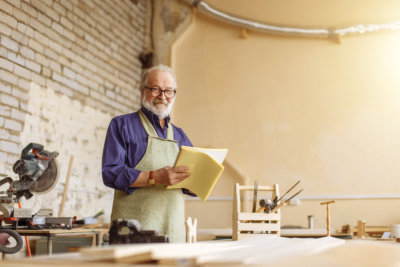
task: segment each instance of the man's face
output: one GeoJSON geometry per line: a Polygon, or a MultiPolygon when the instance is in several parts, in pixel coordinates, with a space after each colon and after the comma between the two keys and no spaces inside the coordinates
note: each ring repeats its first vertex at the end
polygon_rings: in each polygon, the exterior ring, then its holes
{"type": "MultiPolygon", "coordinates": [[[[175,97],[167,99],[163,93],[157,96],[153,96],[151,90],[144,88],[143,91],[142,101],[142,105],[157,115],[162,119],[168,116],[172,108],[174,101],[175,97]]],[[[147,88],[158,88],[164,90],[175,90],[175,83],[174,79],[171,74],[167,71],[159,70],[154,70],[149,74],[147,82],[147,88]]]]}

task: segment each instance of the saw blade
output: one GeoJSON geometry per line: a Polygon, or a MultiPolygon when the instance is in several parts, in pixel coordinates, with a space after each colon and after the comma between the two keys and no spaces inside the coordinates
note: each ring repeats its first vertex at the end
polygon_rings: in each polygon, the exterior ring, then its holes
{"type": "Polygon", "coordinates": [[[30,188],[29,187],[29,192],[32,194],[43,194],[48,192],[53,189],[56,185],[59,178],[59,168],[58,163],[56,159],[54,159],[49,162],[49,165],[45,172],[37,179],[35,184],[30,188]]]}

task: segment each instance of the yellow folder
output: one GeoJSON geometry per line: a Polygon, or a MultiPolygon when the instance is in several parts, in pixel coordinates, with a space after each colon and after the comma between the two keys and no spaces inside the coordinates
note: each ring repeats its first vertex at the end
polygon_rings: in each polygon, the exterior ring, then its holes
{"type": "Polygon", "coordinates": [[[171,186],[167,186],[167,189],[176,188],[184,188],[188,189],[197,195],[202,201],[206,201],[216,183],[224,169],[222,163],[227,153],[227,149],[215,149],[192,147],[182,146],[174,166],[189,166],[190,170],[191,176],[175,185],[171,186]]]}

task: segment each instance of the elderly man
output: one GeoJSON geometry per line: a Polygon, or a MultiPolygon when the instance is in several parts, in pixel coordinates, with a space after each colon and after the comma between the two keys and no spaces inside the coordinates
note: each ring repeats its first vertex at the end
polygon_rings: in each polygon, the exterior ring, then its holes
{"type": "Polygon", "coordinates": [[[185,166],[173,167],[181,145],[193,146],[184,131],[171,123],[169,115],[173,105],[177,88],[176,80],[172,69],[163,65],[158,65],[146,70],[143,74],[140,86],[142,107],[139,111],[113,118],[109,126],[105,141],[102,161],[102,171],[104,184],[115,189],[114,200],[111,219],[136,219],[141,223],[143,230],[156,230],[168,236],[171,242],[185,242],[184,205],[183,193],[191,195],[187,189],[165,189],[165,185],[174,185],[190,176],[189,168],[185,166]]]}

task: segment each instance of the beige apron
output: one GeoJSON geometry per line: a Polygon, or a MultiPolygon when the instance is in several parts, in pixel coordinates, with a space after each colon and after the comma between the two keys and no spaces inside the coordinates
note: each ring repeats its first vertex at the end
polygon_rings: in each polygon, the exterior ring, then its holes
{"type": "MultiPolygon", "coordinates": [[[[184,207],[184,203],[183,194],[181,189],[171,189],[167,190],[163,184],[138,188],[130,195],[123,191],[115,190],[111,220],[122,219],[135,219],[139,221],[142,226],[142,230],[155,230],[164,235],[168,235],[170,242],[185,242],[184,207]]],[[[155,170],[167,166],[173,166],[175,160],[179,151],[178,143],[173,138],[173,129],[170,123],[167,130],[167,139],[163,139],[158,136],[154,128],[146,116],[139,110],[140,121],[148,135],[148,141],[146,153],[134,168],[143,171],[155,170]]]]}

